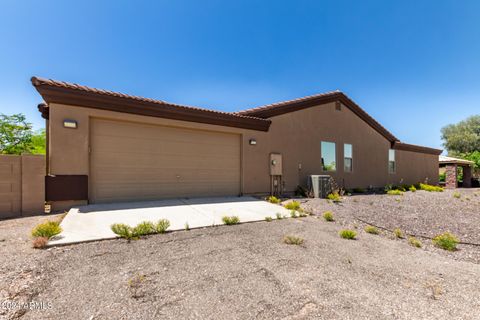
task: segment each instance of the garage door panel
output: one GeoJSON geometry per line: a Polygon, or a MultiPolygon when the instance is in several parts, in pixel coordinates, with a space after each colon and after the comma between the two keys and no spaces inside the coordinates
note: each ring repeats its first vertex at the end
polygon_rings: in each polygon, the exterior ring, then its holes
{"type": "Polygon", "coordinates": [[[92,202],[109,202],[184,197],[236,195],[240,194],[240,136],[235,134],[215,132],[115,121],[92,119],[91,126],[91,172],[90,197],[92,202]]]}
{"type": "Polygon", "coordinates": [[[208,164],[213,162],[217,163],[221,167],[229,167],[234,160],[235,162],[239,155],[235,156],[210,154],[199,156],[197,154],[193,156],[186,151],[184,154],[180,153],[160,155],[137,154],[136,157],[132,157],[127,154],[119,153],[102,153],[91,157],[97,167],[102,167],[107,169],[113,165],[131,169],[143,167],[158,168],[158,162],[164,163],[163,168],[208,168],[208,164]],[[172,157],[176,158],[176,162],[173,163],[169,161],[172,157]]]}

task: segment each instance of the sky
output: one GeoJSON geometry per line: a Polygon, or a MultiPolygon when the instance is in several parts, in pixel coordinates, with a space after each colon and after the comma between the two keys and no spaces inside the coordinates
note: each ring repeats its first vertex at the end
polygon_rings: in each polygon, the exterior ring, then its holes
{"type": "Polygon", "coordinates": [[[321,1],[208,1],[106,1],[0,0],[0,114],[24,113],[37,130],[45,125],[36,108],[42,100],[29,81],[33,75],[177,103],[227,111],[236,111],[261,105],[338,89],[345,93],[403,142],[442,148],[440,128],[480,112],[480,1],[435,0],[321,1]]]}

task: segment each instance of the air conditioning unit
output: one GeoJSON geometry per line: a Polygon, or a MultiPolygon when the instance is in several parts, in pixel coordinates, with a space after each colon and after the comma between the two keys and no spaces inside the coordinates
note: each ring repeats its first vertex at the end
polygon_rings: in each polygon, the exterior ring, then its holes
{"type": "Polygon", "coordinates": [[[328,194],[330,194],[332,190],[331,176],[327,175],[310,175],[308,179],[308,184],[309,190],[314,196],[314,198],[326,198],[328,194]]]}

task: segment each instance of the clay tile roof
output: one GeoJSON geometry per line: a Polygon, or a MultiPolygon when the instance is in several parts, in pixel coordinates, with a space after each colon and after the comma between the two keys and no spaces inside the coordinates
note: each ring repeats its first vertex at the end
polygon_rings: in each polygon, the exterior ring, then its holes
{"type": "Polygon", "coordinates": [[[163,101],[120,93],[107,90],[99,89],[67,82],[37,77],[32,77],[31,82],[47,103],[55,103],[114,111],[168,118],[172,119],[206,123],[257,130],[267,131],[271,122],[268,120],[252,116],[213,110],[191,106],[182,105],[163,101]]]}
{"type": "Polygon", "coordinates": [[[300,110],[305,108],[317,106],[323,104],[334,102],[341,102],[371,126],[391,142],[399,141],[396,137],[380,124],[345,94],[338,90],[312,95],[290,100],[265,105],[237,112],[236,114],[252,116],[263,118],[270,118],[270,117],[300,110]]]}

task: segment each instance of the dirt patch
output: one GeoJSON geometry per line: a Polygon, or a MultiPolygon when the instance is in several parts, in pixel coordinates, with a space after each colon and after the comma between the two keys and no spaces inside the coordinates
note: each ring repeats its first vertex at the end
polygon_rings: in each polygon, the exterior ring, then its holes
{"type": "MultiPolygon", "coordinates": [[[[305,200],[302,206],[317,215],[321,215],[325,211],[329,210],[333,212],[336,218],[336,223],[352,228],[363,229],[367,223],[392,231],[396,228],[400,228],[405,234],[417,236],[424,244],[424,250],[431,251],[456,259],[480,263],[480,189],[458,189],[441,192],[429,192],[421,191],[405,193],[401,196],[381,195],[357,195],[344,197],[342,202],[337,204],[321,199],[315,199],[305,200]],[[475,244],[474,245],[460,244],[456,252],[450,252],[434,247],[429,239],[447,231],[454,233],[462,242],[475,244]],[[454,197],[454,193],[460,193],[460,198],[454,197]]],[[[393,233],[382,231],[383,235],[391,238],[393,233]]]]}
{"type": "Polygon", "coordinates": [[[17,318],[26,312],[26,304],[30,303],[35,296],[40,292],[42,281],[45,275],[41,267],[39,267],[38,261],[43,259],[47,251],[32,249],[32,240],[30,236],[31,229],[37,224],[49,219],[56,220],[63,216],[59,214],[58,215],[36,216],[14,219],[0,221],[0,304],[0,319],[17,318]]]}
{"type": "Polygon", "coordinates": [[[328,223],[317,217],[302,218],[200,229],[156,235],[129,243],[122,239],[88,243],[44,250],[30,250],[22,259],[16,258],[16,270],[11,270],[10,284],[16,286],[18,275],[26,268],[31,268],[33,276],[25,289],[33,301],[46,304],[52,308],[26,311],[21,319],[226,319],[280,319],[427,319],[450,318],[475,319],[477,314],[480,292],[477,281],[480,276],[480,269],[477,264],[454,260],[435,253],[416,249],[402,242],[360,232],[357,240],[343,240],[338,235],[341,225],[337,223],[328,223]],[[283,244],[284,235],[294,235],[306,239],[302,247],[283,244]]]}

